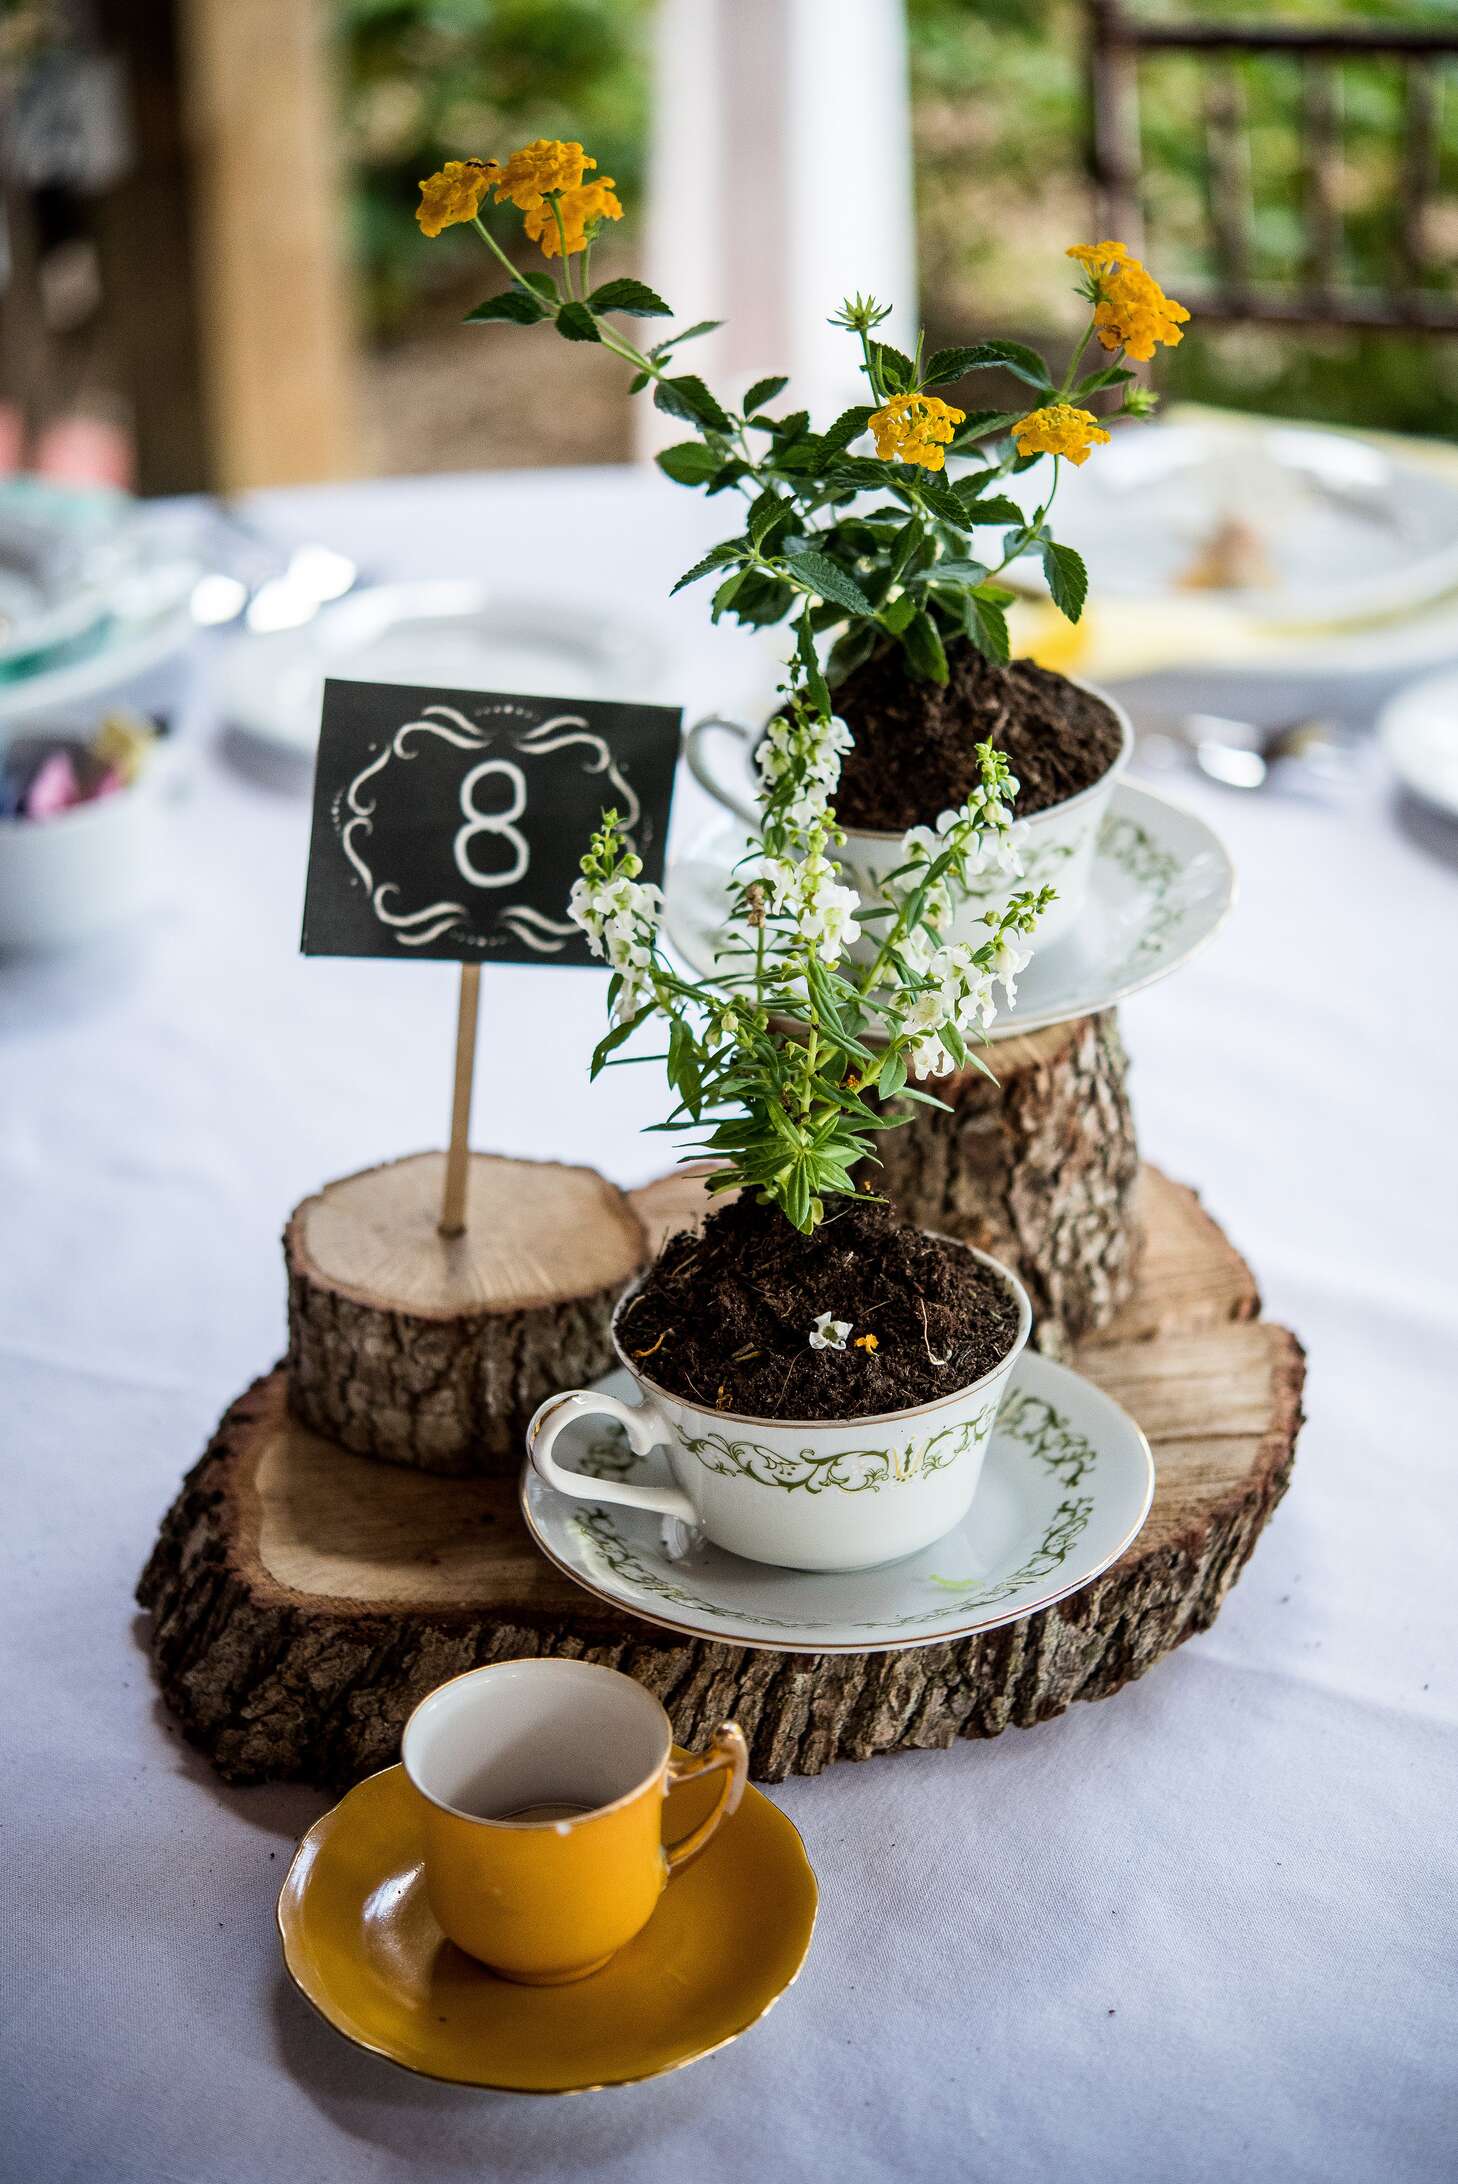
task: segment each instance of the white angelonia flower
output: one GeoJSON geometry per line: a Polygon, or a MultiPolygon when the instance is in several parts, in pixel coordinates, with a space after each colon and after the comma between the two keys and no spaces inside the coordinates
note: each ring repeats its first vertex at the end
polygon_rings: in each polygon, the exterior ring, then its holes
{"type": "Polygon", "coordinates": [[[1032,960],[1032,950],[1020,945],[1014,932],[1004,932],[996,939],[988,975],[1003,985],[1009,1007],[1016,1001],[1016,979],[1032,960]]]}
{"type": "Polygon", "coordinates": [[[820,884],[801,908],[797,923],[800,934],[816,944],[816,953],[827,966],[833,966],[860,935],[854,913],[859,909],[859,897],[853,889],[827,882],[820,884]]]}
{"type": "Polygon", "coordinates": [[[938,1030],[947,1019],[947,1012],[943,995],[939,988],[933,987],[921,991],[905,1012],[904,1025],[906,1032],[919,1040],[938,1030]]]}
{"type": "Polygon", "coordinates": [[[833,1318],[828,1311],[818,1315],[808,1337],[809,1346],[816,1350],[832,1349],[844,1352],[852,1323],[833,1318]]]}

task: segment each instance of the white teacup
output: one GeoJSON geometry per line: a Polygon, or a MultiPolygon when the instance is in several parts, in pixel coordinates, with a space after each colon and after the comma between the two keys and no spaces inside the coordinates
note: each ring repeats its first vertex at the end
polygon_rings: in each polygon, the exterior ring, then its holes
{"type": "Polygon", "coordinates": [[[542,1403],[527,1430],[528,1457],[542,1480],[563,1494],[655,1512],[690,1525],[716,1545],[751,1560],[797,1569],[842,1571],[870,1567],[914,1554],[959,1524],[973,1501],[991,1431],[1014,1366],[1031,1332],[1031,1310],[1026,1293],[1010,1270],[984,1253],[972,1253],[1004,1279],[1018,1307],[1017,1334],[1006,1356],[978,1381],[921,1406],[839,1422],[770,1420],[697,1406],[651,1381],[626,1355],[618,1328],[638,1285],[626,1292],[613,1321],[618,1359],[640,1390],[636,1406],[588,1389],[559,1394],[542,1403]],[[636,1454],[664,1446],[675,1485],[657,1486],[586,1475],[561,1466],[552,1451],[567,1424],[592,1415],[618,1420],[636,1454]]]}
{"type": "MultiPolygon", "coordinates": [[[[1133,728],[1124,709],[1104,692],[1086,684],[1078,684],[1111,710],[1121,730],[1121,749],[1108,771],[1082,792],[1041,812],[1013,820],[1010,838],[1024,869],[1017,879],[996,870],[974,876],[954,908],[948,940],[976,944],[986,938],[985,914],[1001,914],[1014,892],[1050,885],[1057,898],[1040,919],[1032,943],[1041,952],[1076,929],[1085,905],[1098,834],[1117,781],[1133,750],[1133,728]]],[[[694,779],[750,828],[760,823],[749,759],[762,733],[733,720],[712,716],[690,727],[685,740],[685,758],[694,779]],[[743,748],[738,780],[725,779],[708,755],[715,735],[732,738],[743,748]]],[[[835,854],[867,906],[878,900],[883,880],[905,863],[904,832],[847,828],[844,847],[835,854]]]]}

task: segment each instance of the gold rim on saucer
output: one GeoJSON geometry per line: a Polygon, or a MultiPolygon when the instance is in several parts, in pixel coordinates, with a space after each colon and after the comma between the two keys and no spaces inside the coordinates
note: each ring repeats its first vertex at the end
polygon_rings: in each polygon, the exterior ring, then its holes
{"type": "MultiPolygon", "coordinates": [[[[279,1898],[277,1917],[286,1971],[307,2002],[352,2044],[423,2077],[490,2090],[562,2095],[639,2082],[677,2070],[728,2045],[761,2019],[799,1974],[813,1933],[819,1891],[802,1840],[790,1820],[752,1786],[711,1843],[667,1888],[646,1928],[598,1973],[567,1986],[535,1987],[500,1979],[445,1941],[426,1902],[419,1813],[401,1767],[396,1766],[363,1780],[309,1830],[298,1846],[279,1898]]],[[[699,1779],[669,1794],[664,1832],[675,1839],[695,1823],[713,1788],[699,1779]]]]}

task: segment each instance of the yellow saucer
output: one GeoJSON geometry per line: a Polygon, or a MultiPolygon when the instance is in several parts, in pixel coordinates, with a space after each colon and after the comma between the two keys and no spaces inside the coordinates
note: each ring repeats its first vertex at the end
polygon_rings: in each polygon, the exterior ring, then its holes
{"type": "MultiPolygon", "coordinates": [[[[428,2078],[504,2091],[571,2093],[630,2083],[677,2069],[729,2043],[758,2020],[799,1974],[816,1916],[817,1886],[800,1837],[790,1820],[752,1786],[702,1854],[669,1883],[647,1927],[601,1971],[571,1986],[527,1987],[498,1978],[444,1940],[426,1901],[418,1814],[402,1768],[395,1766],[361,1782],[302,1838],[278,1902],[285,1966],[302,1993],[335,2028],[357,2045],[428,2078]]],[[[664,1834],[676,1840],[694,1826],[715,1795],[712,1778],[669,1793],[664,1834]]]]}

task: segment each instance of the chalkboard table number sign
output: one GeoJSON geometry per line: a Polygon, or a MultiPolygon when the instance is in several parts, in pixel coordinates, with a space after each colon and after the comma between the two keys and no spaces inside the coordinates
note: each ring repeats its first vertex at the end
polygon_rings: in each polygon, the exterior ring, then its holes
{"type": "Polygon", "coordinates": [[[510,1160],[470,1150],[470,1124],[482,969],[497,964],[582,965],[594,960],[565,910],[581,852],[606,806],[623,813],[650,880],[661,878],[681,715],[661,707],[335,680],[325,685],[302,940],[303,952],[460,963],[449,1145],[337,1180],[297,1207],[284,1236],[289,1282],[288,1400],[296,1418],[350,1450],[440,1472],[515,1471],[526,1421],[544,1395],[609,1369],[612,1306],[646,1256],[642,1224],[624,1195],[589,1167],[510,1160]]]}

